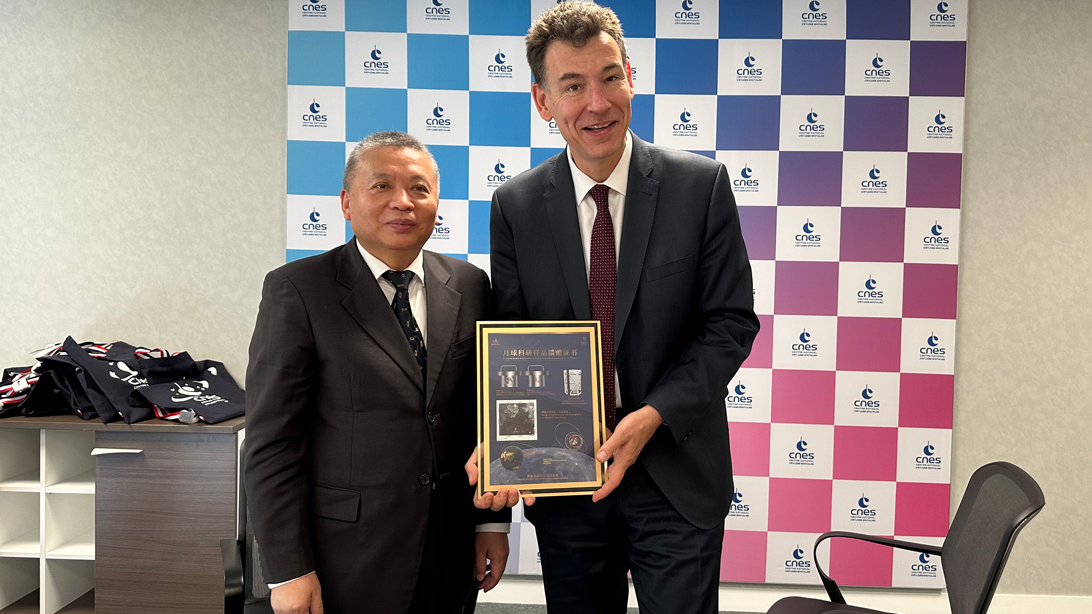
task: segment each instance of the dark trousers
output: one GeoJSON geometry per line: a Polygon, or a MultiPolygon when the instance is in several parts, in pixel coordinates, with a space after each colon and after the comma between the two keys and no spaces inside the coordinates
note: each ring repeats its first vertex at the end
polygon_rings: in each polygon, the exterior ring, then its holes
{"type": "Polygon", "coordinates": [[[628,470],[620,486],[605,500],[593,504],[588,496],[540,498],[524,512],[535,526],[539,545],[548,612],[552,614],[625,614],[628,595],[627,570],[632,575],[641,614],[716,614],[718,607],[718,587],[724,523],[707,530],[696,527],[683,518],[668,501],[638,462],[628,470]]]}

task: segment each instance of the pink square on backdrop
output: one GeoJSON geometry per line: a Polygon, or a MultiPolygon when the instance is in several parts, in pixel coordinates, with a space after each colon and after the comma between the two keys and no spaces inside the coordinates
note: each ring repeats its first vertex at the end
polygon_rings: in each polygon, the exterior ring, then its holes
{"type": "Polygon", "coordinates": [[[956,296],[958,266],[945,264],[920,264],[906,263],[904,267],[903,308],[903,317],[914,318],[955,319],[957,306],[956,296]]]}
{"type": "Polygon", "coordinates": [[[733,475],[752,476],[760,476],[764,477],[769,475],[770,427],[769,423],[731,422],[729,428],[732,468],[733,475]]]}
{"type": "Polygon", "coordinates": [[[757,315],[760,325],[760,329],[753,343],[751,351],[748,357],[744,362],[742,367],[749,368],[772,368],[773,324],[773,315],[757,315]]]}
{"type": "Polygon", "coordinates": [[[767,542],[767,533],[760,531],[747,531],[725,530],[724,534],[721,561],[720,580],[724,582],[748,582],[761,583],[765,582],[765,566],[767,542]]]}
{"type": "Polygon", "coordinates": [[[896,488],[895,534],[901,536],[930,537],[943,537],[947,535],[950,503],[950,486],[946,484],[937,484],[898,482],[896,488]]]}
{"type": "Polygon", "coordinates": [[[920,374],[902,373],[900,377],[899,426],[903,427],[952,429],[953,423],[954,376],[939,374],[920,374]]]}
{"type": "Polygon", "coordinates": [[[769,484],[769,497],[768,530],[773,531],[807,533],[821,533],[831,530],[832,481],[824,479],[805,479],[771,478],[769,484]]]}
{"type": "Polygon", "coordinates": [[[837,315],[838,305],[839,262],[812,262],[778,261],[775,265],[775,313],[794,315],[837,315]]]}
{"type": "Polygon", "coordinates": [[[837,325],[837,369],[845,371],[866,371],[899,372],[901,365],[901,333],[902,321],[898,318],[865,318],[839,317],[837,325]]]}
{"type": "Polygon", "coordinates": [[[833,479],[850,480],[883,481],[893,481],[897,479],[898,428],[847,426],[834,426],[834,446],[833,479]]]}
{"type": "Polygon", "coordinates": [[[954,153],[920,153],[910,152],[907,161],[907,182],[906,207],[946,208],[959,208],[961,191],[962,154],[954,153]]]}
{"type": "Polygon", "coordinates": [[[886,208],[844,207],[841,211],[841,229],[840,260],[860,262],[902,262],[904,257],[905,225],[905,212],[903,208],[886,208]]]}
{"type": "Polygon", "coordinates": [[[836,375],[834,371],[772,370],[771,420],[775,423],[810,424],[820,424],[833,425],[835,413],[835,385],[836,375]]]}
{"type": "Polygon", "coordinates": [[[830,568],[829,575],[841,586],[878,586],[887,587],[892,585],[893,548],[855,539],[839,538],[831,538],[828,542],[830,546],[830,568]]]}

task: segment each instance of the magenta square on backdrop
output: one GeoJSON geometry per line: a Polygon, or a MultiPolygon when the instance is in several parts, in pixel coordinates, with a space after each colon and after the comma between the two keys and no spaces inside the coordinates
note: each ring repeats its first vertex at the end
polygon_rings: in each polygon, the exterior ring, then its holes
{"type": "Polygon", "coordinates": [[[954,376],[941,374],[920,374],[904,373],[900,375],[899,402],[899,426],[904,427],[944,429],[952,429],[953,422],[954,376]]]}
{"type": "Polygon", "coordinates": [[[744,582],[761,583],[765,582],[765,567],[767,544],[767,533],[762,531],[750,531],[724,530],[721,560],[720,581],[727,582],[744,582]]]}
{"type": "Polygon", "coordinates": [[[811,206],[841,206],[842,152],[809,152],[781,151],[779,155],[777,205],[811,206]]]}
{"type": "Polygon", "coordinates": [[[814,262],[778,261],[775,265],[775,279],[774,310],[776,314],[787,315],[837,315],[838,299],[839,262],[814,262]]]}
{"type": "Polygon", "coordinates": [[[860,262],[902,262],[904,257],[905,225],[905,210],[901,208],[863,208],[853,207],[841,209],[840,260],[860,262]]]}
{"type": "Polygon", "coordinates": [[[900,318],[877,318],[839,317],[837,325],[837,369],[844,371],[866,371],[899,372],[901,364],[901,332],[902,322],[900,318]]]}
{"type": "Polygon", "coordinates": [[[904,267],[903,292],[903,318],[955,319],[957,308],[957,288],[958,266],[946,264],[922,264],[906,263],[904,267]]]}
{"type": "Polygon", "coordinates": [[[906,537],[943,537],[947,535],[950,503],[950,484],[941,484],[898,482],[896,488],[895,534],[906,537]]]}
{"type": "Polygon", "coordinates": [[[830,576],[836,578],[839,585],[846,586],[868,586],[887,587],[892,585],[893,549],[887,546],[866,542],[861,540],[842,538],[831,538],[830,542],[830,576]]]}
{"type": "Polygon", "coordinates": [[[822,533],[830,530],[831,520],[832,488],[833,481],[824,479],[805,479],[771,478],[769,485],[769,498],[768,527],[769,531],[812,533],[822,533]]]}
{"type": "Polygon", "coordinates": [[[844,110],[844,130],[843,147],[845,151],[880,151],[903,152],[907,150],[908,138],[907,128],[909,109],[909,98],[900,96],[846,96],[844,110]]]}
{"type": "Polygon", "coordinates": [[[874,427],[842,426],[834,427],[834,444],[833,477],[841,480],[896,481],[897,475],[898,429],[893,427],[874,427]]]}
{"type": "Polygon", "coordinates": [[[831,371],[791,370],[774,369],[772,374],[771,419],[773,423],[808,424],[833,425],[835,412],[835,389],[836,373],[831,371]]]}
{"type": "Polygon", "coordinates": [[[907,158],[907,183],[906,206],[928,208],[959,208],[961,193],[962,153],[926,153],[910,152],[907,158]]]}
{"type": "Polygon", "coordinates": [[[774,260],[776,251],[776,206],[748,206],[740,205],[738,209],[742,233],[747,251],[749,260],[774,260]]]}
{"type": "Polygon", "coordinates": [[[766,423],[731,422],[729,428],[732,471],[733,475],[765,477],[769,475],[770,445],[770,425],[766,423]]]}
{"type": "Polygon", "coordinates": [[[760,325],[760,329],[752,345],[751,351],[748,357],[744,362],[742,367],[749,368],[772,368],[773,323],[774,325],[773,315],[766,315],[758,314],[758,318],[760,325]]]}
{"type": "Polygon", "coordinates": [[[965,96],[967,41],[911,41],[910,52],[910,85],[909,92],[911,96],[965,96]]]}

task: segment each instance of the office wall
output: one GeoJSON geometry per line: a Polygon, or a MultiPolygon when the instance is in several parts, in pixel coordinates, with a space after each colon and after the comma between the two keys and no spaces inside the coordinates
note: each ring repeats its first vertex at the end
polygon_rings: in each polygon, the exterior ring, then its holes
{"type": "MultiPolygon", "coordinates": [[[[287,15],[280,0],[161,2],[49,2],[42,0],[0,6],[0,329],[0,365],[29,364],[27,352],[70,334],[81,340],[123,339],[222,360],[241,380],[263,274],[283,261],[285,250],[285,79],[287,15]]],[[[1092,74],[1084,65],[1092,53],[1092,7],[1081,0],[1030,3],[999,0],[971,2],[957,348],[953,497],[957,501],[973,468],[996,458],[1014,461],[1038,477],[1049,503],[1017,543],[999,594],[1092,595],[1087,579],[1092,563],[1092,453],[1085,441],[1092,435],[1092,270],[1091,172],[1092,146],[1092,74]]]]}

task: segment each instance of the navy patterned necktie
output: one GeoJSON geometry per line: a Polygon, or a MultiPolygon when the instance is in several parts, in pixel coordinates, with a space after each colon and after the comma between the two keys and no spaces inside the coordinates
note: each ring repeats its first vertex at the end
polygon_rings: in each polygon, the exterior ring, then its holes
{"type": "Polygon", "coordinates": [[[600,320],[602,340],[604,396],[604,405],[607,427],[613,430],[616,425],[616,415],[614,351],[614,326],[616,271],[615,238],[612,220],[608,206],[609,187],[603,184],[598,184],[591,189],[590,193],[597,207],[597,212],[594,219],[591,240],[589,276],[589,291],[593,319],[600,320]]]}
{"type": "Polygon", "coordinates": [[[413,271],[398,271],[388,270],[381,275],[395,286],[395,295],[391,305],[414,354],[419,367],[423,373],[426,365],[426,349],[424,343],[424,338],[412,313],[409,297],[409,285],[414,277],[413,271]]]}

